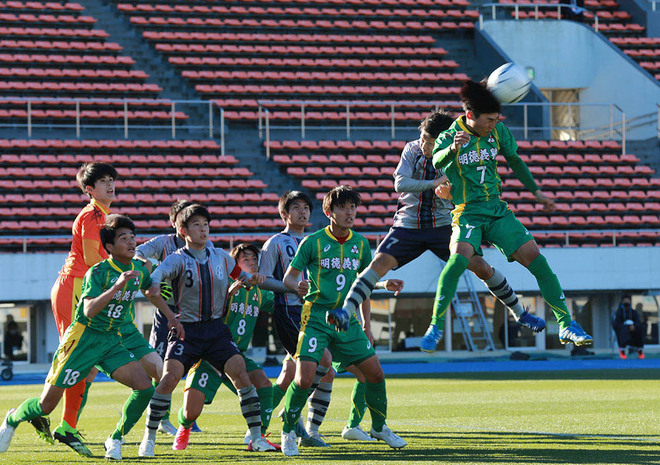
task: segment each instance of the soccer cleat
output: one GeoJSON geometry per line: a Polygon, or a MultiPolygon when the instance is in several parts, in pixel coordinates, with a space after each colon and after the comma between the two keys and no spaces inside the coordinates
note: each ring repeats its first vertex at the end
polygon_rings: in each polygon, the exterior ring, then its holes
{"type": "MultiPolygon", "coordinates": [[[[296,436],[300,438],[307,438],[310,436],[309,435],[306,430],[305,427],[304,423],[301,417],[299,417],[294,429],[296,436]]],[[[285,410],[283,407],[278,414],[279,418],[283,421],[284,421],[284,416],[285,410]]]]}
{"type": "Polygon", "coordinates": [[[187,448],[189,441],[191,431],[191,427],[187,428],[187,429],[180,425],[175,435],[172,447],[173,450],[183,450],[187,448]]]}
{"type": "Polygon", "coordinates": [[[645,355],[642,349],[639,349],[638,352],[638,358],[640,359],[644,359],[645,357],[645,355]]]}
{"type": "Polygon", "coordinates": [[[316,431],[308,432],[308,438],[299,438],[298,445],[306,447],[331,447],[331,445],[325,442],[322,435],[316,431]]]}
{"type": "Polygon", "coordinates": [[[530,314],[528,310],[525,310],[516,321],[519,325],[530,329],[536,333],[540,332],[544,330],[546,326],[545,320],[534,315],[530,314]]]}
{"type": "Polygon", "coordinates": [[[288,433],[282,432],[281,437],[281,450],[285,456],[295,456],[299,455],[295,430],[288,433]]]}
{"type": "MultiPolygon", "coordinates": [[[[40,416],[28,421],[35,428],[37,433],[40,438],[49,444],[54,444],[54,440],[50,430],[50,421],[48,417],[40,416]]],[[[91,451],[90,453],[88,449],[89,455],[91,457],[91,451]]]]}
{"type": "MultiPolygon", "coordinates": [[[[249,445],[251,442],[251,433],[249,429],[248,429],[244,437],[244,445],[249,445]]],[[[249,446],[248,449],[249,451],[249,446]]]]}
{"type": "Polygon", "coordinates": [[[585,346],[593,344],[593,338],[585,332],[581,325],[574,320],[572,320],[570,325],[560,330],[559,335],[560,343],[565,344],[572,343],[577,346],[585,346]]]}
{"type": "Polygon", "coordinates": [[[404,447],[408,444],[404,439],[392,432],[387,425],[384,425],[381,432],[376,432],[372,427],[370,433],[373,438],[386,442],[389,446],[395,449],[399,449],[404,447]]]}
{"type": "Polygon", "coordinates": [[[142,441],[139,446],[138,451],[138,456],[143,457],[151,457],[155,456],[155,440],[149,438],[149,436],[145,434],[142,441]]]}
{"type": "Polygon", "coordinates": [[[420,344],[420,350],[426,352],[431,353],[435,352],[437,344],[443,336],[443,330],[438,329],[435,325],[431,324],[424,335],[420,344]]]}
{"type": "Polygon", "coordinates": [[[620,358],[624,360],[627,359],[627,355],[625,349],[619,349],[619,354],[620,358]]]}
{"type": "Polygon", "coordinates": [[[376,441],[376,439],[367,434],[358,424],[356,427],[350,428],[347,426],[345,426],[341,434],[342,438],[346,440],[355,441],[370,441],[368,442],[376,441]]]}
{"type": "Polygon", "coordinates": [[[162,419],[160,423],[159,422],[158,430],[156,430],[160,433],[166,434],[170,436],[174,436],[177,432],[177,428],[171,423],[169,419],[162,419]]]}
{"type": "MultiPolygon", "coordinates": [[[[269,433],[265,434],[267,435],[262,435],[262,436],[270,446],[271,446],[277,451],[281,450],[281,446],[279,444],[273,443],[266,438],[271,434],[269,433]]],[[[253,451],[253,447],[251,438],[251,434],[247,442],[248,447],[247,448],[248,451],[253,451]]]]}
{"type": "Polygon", "coordinates": [[[350,318],[350,314],[346,310],[342,308],[336,308],[338,309],[331,310],[326,313],[326,322],[334,326],[339,332],[347,331],[349,327],[350,318]]]}
{"type": "Polygon", "coordinates": [[[265,437],[261,436],[254,441],[251,441],[248,450],[258,452],[265,452],[274,451],[277,449],[267,441],[265,437]]]}
{"type": "Polygon", "coordinates": [[[16,409],[12,407],[7,413],[4,420],[0,426],[0,453],[6,452],[8,449],[15,432],[15,427],[10,426],[8,423],[8,417],[16,411],[16,409]]]}
{"type": "Polygon", "coordinates": [[[105,442],[104,445],[106,451],[105,458],[109,460],[118,460],[118,461],[122,460],[121,448],[123,443],[123,440],[112,439],[112,437],[108,437],[105,442]]]}
{"type": "Polygon", "coordinates": [[[192,424],[191,428],[191,432],[196,433],[200,433],[202,432],[201,428],[197,425],[196,421],[192,424]]]}
{"type": "Polygon", "coordinates": [[[84,444],[82,436],[80,432],[70,426],[66,421],[62,421],[62,423],[54,430],[53,435],[56,440],[68,446],[80,455],[89,457],[93,456],[91,450],[84,444]]]}

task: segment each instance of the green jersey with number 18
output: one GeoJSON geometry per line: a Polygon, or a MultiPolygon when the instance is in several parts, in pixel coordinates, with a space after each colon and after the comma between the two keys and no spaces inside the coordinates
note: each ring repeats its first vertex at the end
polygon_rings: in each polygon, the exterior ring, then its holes
{"type": "Polygon", "coordinates": [[[340,307],[357,275],[369,265],[372,257],[369,243],[365,237],[351,230],[343,243],[333,236],[328,226],[306,237],[300,245],[290,266],[300,271],[306,270],[310,284],[309,291],[303,300],[331,309],[340,307]]]}
{"type": "Polygon", "coordinates": [[[493,130],[486,136],[480,137],[469,130],[465,121],[465,116],[460,116],[449,129],[441,133],[436,141],[433,153],[433,164],[436,169],[443,169],[452,186],[451,193],[455,205],[473,202],[487,201],[499,198],[501,191],[501,180],[497,171],[497,154],[503,155],[514,174],[530,192],[534,193],[538,188],[531,175],[527,166],[520,158],[517,153],[518,146],[509,129],[503,123],[498,122],[493,130]],[[460,131],[467,132],[470,136],[470,141],[462,146],[457,152],[450,151],[455,134],[460,131]]]}
{"type": "MultiPolygon", "coordinates": [[[[254,286],[249,290],[241,287],[236,295],[230,299],[224,321],[231,331],[233,340],[238,346],[241,351],[246,351],[252,338],[253,333],[258,317],[261,312],[272,313],[273,301],[273,293],[254,286]]],[[[234,281],[230,280],[230,286],[234,281]]]]}
{"type": "Polygon", "coordinates": [[[122,325],[132,323],[135,317],[134,300],[139,290],[148,289],[152,282],[148,271],[143,265],[141,261],[133,259],[128,266],[109,258],[95,265],[87,271],[83,280],[81,297],[75,313],[74,321],[99,331],[108,331],[117,332],[122,325]],[[85,298],[96,298],[112,287],[122,273],[136,269],[139,273],[138,277],[127,282],[122,289],[116,292],[106,307],[91,319],[83,313],[85,298]]]}

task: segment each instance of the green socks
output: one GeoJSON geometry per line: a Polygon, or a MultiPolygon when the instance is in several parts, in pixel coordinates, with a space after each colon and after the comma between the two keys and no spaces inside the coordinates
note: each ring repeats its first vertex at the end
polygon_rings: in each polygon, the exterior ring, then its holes
{"type": "Polygon", "coordinates": [[[467,268],[469,260],[461,254],[452,254],[448,260],[438,280],[438,285],[435,298],[431,323],[441,330],[444,330],[446,312],[456,292],[460,277],[467,268]]]}
{"type": "Polygon", "coordinates": [[[22,422],[31,420],[44,415],[44,413],[41,407],[39,398],[35,397],[26,400],[18,407],[14,413],[8,416],[7,420],[7,424],[12,427],[15,428],[22,422]]]}
{"type": "Polygon", "coordinates": [[[178,412],[178,419],[179,425],[183,427],[185,429],[189,429],[194,422],[195,420],[188,421],[185,417],[183,407],[181,407],[178,412]]]}
{"type": "Polygon", "coordinates": [[[266,434],[266,432],[269,426],[273,409],[272,407],[273,395],[273,387],[271,386],[257,389],[257,394],[259,398],[261,409],[261,424],[262,434],[266,434]]]}
{"type": "Polygon", "coordinates": [[[540,255],[532,261],[527,269],[533,274],[537,281],[541,293],[544,299],[552,309],[555,316],[559,324],[559,328],[562,329],[570,325],[571,319],[570,313],[565,303],[565,297],[558,279],[548,264],[546,258],[542,255],[540,255]]]}
{"type": "Polygon", "coordinates": [[[349,415],[348,428],[354,428],[360,424],[366,412],[367,406],[365,397],[366,385],[367,384],[356,381],[353,390],[351,400],[351,409],[349,415]]]}
{"type": "Polygon", "coordinates": [[[375,432],[381,432],[386,420],[387,414],[387,404],[386,385],[384,380],[379,383],[366,383],[365,396],[366,403],[370,411],[372,419],[372,426],[375,432]]]}
{"type": "Polygon", "coordinates": [[[274,411],[278,407],[281,401],[284,397],[286,393],[286,391],[282,389],[279,385],[275,384],[276,385],[273,385],[272,408],[274,411]]]}
{"type": "Polygon", "coordinates": [[[111,434],[112,439],[121,440],[123,436],[125,436],[139,420],[146,409],[155,391],[154,387],[151,386],[143,391],[133,390],[123,407],[122,415],[116,427],[115,431],[111,434]]]}
{"type": "Polygon", "coordinates": [[[310,389],[303,389],[298,386],[294,380],[289,386],[286,392],[285,405],[285,411],[283,431],[287,433],[293,430],[297,422],[300,417],[302,408],[304,407],[308,397],[310,389]]]}

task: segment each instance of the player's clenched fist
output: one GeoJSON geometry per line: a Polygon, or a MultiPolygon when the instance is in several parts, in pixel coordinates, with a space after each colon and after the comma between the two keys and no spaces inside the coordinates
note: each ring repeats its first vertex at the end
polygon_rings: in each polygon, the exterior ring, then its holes
{"type": "Polygon", "coordinates": [[[467,132],[461,131],[457,131],[454,137],[454,140],[451,146],[451,150],[454,152],[458,152],[459,151],[461,146],[470,142],[470,136],[467,132]]]}

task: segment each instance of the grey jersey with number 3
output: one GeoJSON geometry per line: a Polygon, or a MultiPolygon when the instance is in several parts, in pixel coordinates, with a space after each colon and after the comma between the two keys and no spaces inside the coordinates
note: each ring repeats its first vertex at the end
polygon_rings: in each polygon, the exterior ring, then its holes
{"type": "Polygon", "coordinates": [[[151,275],[153,282],[170,281],[177,292],[178,300],[174,303],[179,311],[180,315],[180,321],[185,323],[205,321],[222,317],[225,308],[230,277],[236,279],[242,270],[225,250],[207,246],[205,250],[206,256],[204,261],[197,260],[186,247],[179,249],[167,257],[156,269],[151,275]]]}

